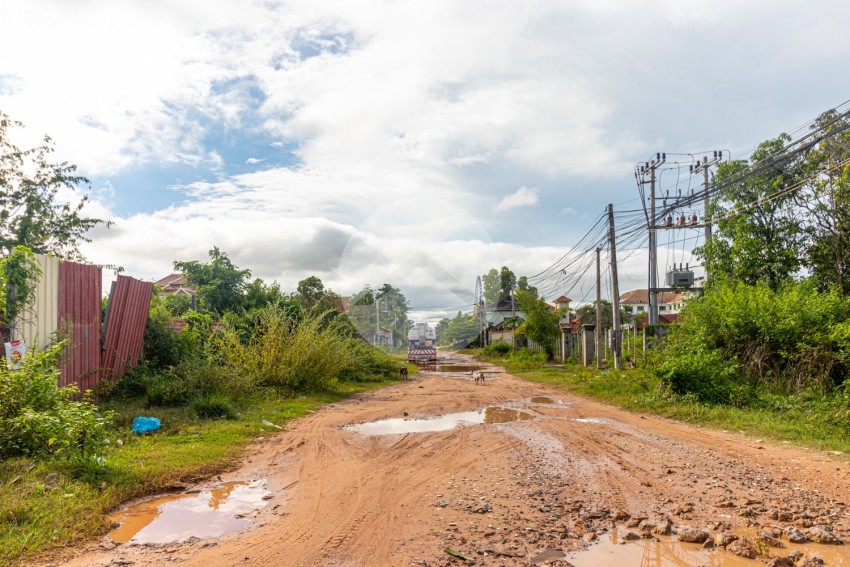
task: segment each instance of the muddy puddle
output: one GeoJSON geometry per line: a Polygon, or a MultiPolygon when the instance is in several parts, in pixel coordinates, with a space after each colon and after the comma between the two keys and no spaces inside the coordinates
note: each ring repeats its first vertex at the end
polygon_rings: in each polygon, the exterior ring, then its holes
{"type": "Polygon", "coordinates": [[[160,544],[184,541],[190,538],[209,539],[243,529],[252,521],[254,511],[264,507],[270,494],[265,487],[265,480],[228,482],[214,488],[191,493],[174,494],[142,502],[112,515],[109,519],[121,525],[110,533],[109,537],[117,543],[160,544]]]}
{"type": "Polygon", "coordinates": [[[439,363],[435,364],[419,364],[419,369],[424,372],[448,372],[454,374],[476,372],[480,370],[487,372],[495,373],[499,371],[490,366],[483,366],[472,364],[450,364],[452,363],[442,364],[439,363]]]}
{"type": "Polygon", "coordinates": [[[437,432],[451,430],[463,424],[492,424],[505,423],[535,419],[533,414],[516,409],[500,407],[490,407],[480,410],[454,413],[430,418],[392,418],[367,423],[345,426],[346,429],[370,436],[412,433],[437,432]]]}
{"type": "Polygon", "coordinates": [[[530,399],[531,403],[539,404],[544,405],[552,405],[560,403],[548,397],[538,396],[530,399]]]}
{"type": "MultiPolygon", "coordinates": [[[[649,540],[625,541],[619,536],[628,532],[614,529],[584,551],[567,553],[567,560],[575,567],[595,567],[603,565],[654,567],[690,567],[696,565],[710,567],[755,567],[764,564],[760,561],[743,558],[723,549],[704,549],[698,544],[677,542],[672,536],[659,536],[657,541],[649,540]]],[[[797,545],[783,541],[786,547],[781,549],[770,548],[770,556],[786,556],[793,551],[798,550],[806,557],[819,556],[829,566],[846,567],[850,566],[850,553],[845,546],[834,546],[814,544],[805,544],[797,545]]]]}

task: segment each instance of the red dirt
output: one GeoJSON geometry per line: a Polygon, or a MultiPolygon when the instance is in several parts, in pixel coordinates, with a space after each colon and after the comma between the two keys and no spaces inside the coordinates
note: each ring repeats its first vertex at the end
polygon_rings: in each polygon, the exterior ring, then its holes
{"type": "Polygon", "coordinates": [[[355,396],[288,424],[287,430],[254,445],[242,465],[222,480],[266,478],[273,497],[247,530],[214,540],[155,546],[122,545],[107,551],[94,544],[66,562],[71,565],[115,565],[127,560],[139,565],[184,564],[208,567],[222,565],[456,565],[464,562],[444,552],[447,547],[471,558],[479,565],[526,565],[544,549],[581,550],[594,537],[619,524],[621,535],[629,518],[669,518],[674,526],[689,525],[717,532],[752,526],[824,525],[845,541],[850,535],[848,511],[850,466],[843,456],[764,442],[741,434],[704,429],[653,416],[630,413],[503,374],[489,375],[484,386],[475,385],[471,375],[428,373],[413,380],[355,396]],[[435,416],[490,406],[517,408],[532,414],[534,419],[508,423],[468,425],[441,432],[364,436],[342,426],[387,418],[435,416]],[[549,396],[555,404],[530,403],[534,396],[549,396]]]}

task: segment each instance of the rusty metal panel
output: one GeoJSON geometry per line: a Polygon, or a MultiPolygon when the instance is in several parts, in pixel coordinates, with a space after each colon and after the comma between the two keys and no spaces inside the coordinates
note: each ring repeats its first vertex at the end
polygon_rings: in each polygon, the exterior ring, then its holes
{"type": "Polygon", "coordinates": [[[57,329],[59,319],[58,314],[59,280],[60,262],[58,258],[37,253],[35,257],[42,274],[36,288],[36,293],[33,303],[26,306],[17,319],[14,326],[29,349],[43,349],[48,345],[57,329]]]}
{"type": "Polygon", "coordinates": [[[61,262],[59,270],[59,282],[58,305],[60,334],[69,338],[72,345],[65,350],[60,366],[60,386],[76,383],[81,392],[94,388],[99,380],[99,369],[101,365],[101,350],[100,346],[102,282],[101,269],[95,266],[69,262],[61,262]]]}
{"type": "Polygon", "coordinates": [[[118,379],[125,373],[128,366],[135,366],[141,357],[143,340],[153,289],[153,283],[140,281],[130,277],[119,275],[112,288],[109,300],[108,315],[104,328],[102,367],[105,375],[112,379],[118,379]]]}

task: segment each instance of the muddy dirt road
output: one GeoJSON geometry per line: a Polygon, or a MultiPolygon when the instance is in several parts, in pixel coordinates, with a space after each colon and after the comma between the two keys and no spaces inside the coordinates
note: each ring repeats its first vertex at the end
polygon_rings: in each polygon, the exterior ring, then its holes
{"type": "MultiPolygon", "coordinates": [[[[790,542],[799,536],[826,542],[830,535],[850,542],[850,463],[842,456],[771,444],[736,432],[710,431],[659,418],[628,413],[499,373],[488,375],[484,386],[476,385],[464,368],[448,368],[454,372],[426,373],[412,380],[336,403],[289,425],[288,431],[259,441],[240,468],[225,476],[221,481],[265,479],[265,507],[240,517],[253,518],[248,527],[220,538],[154,545],[100,543],[60,563],[75,565],[294,565],[395,566],[572,564],[577,565],[759,565],[770,557],[801,553],[796,565],[817,564],[811,557],[819,554],[829,565],[850,565],[850,546],[790,542]],[[731,550],[704,547],[705,536],[731,550]],[[747,560],[748,544],[760,557],[747,560]]],[[[460,356],[442,363],[473,363],[460,356]]]]}

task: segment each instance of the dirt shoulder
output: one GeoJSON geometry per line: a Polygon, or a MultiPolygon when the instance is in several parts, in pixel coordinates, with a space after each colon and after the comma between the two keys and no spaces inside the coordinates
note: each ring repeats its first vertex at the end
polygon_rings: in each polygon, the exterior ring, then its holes
{"type": "Polygon", "coordinates": [[[480,565],[524,565],[548,548],[577,550],[615,524],[623,527],[643,518],[723,532],[749,526],[800,527],[822,526],[842,539],[850,539],[850,519],[848,515],[850,464],[840,456],[765,442],[738,433],[708,430],[652,416],[634,414],[502,374],[490,374],[482,387],[465,373],[425,373],[417,379],[335,403],[290,424],[288,431],[257,443],[241,467],[222,480],[267,479],[272,498],[247,530],[214,540],[156,546],[122,545],[109,550],[93,545],[60,563],[74,565],[169,564],[177,561],[189,565],[446,565],[460,562],[443,551],[446,547],[473,558],[480,565]],[[391,418],[429,417],[490,407],[515,409],[531,417],[517,421],[463,425],[446,431],[367,436],[343,426],[391,418]]]}

